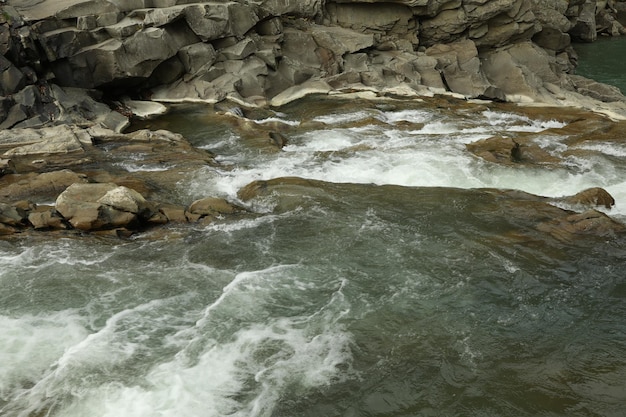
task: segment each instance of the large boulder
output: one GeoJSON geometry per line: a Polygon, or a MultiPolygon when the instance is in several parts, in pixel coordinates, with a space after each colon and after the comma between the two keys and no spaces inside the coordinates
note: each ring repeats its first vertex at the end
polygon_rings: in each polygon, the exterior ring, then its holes
{"type": "Polygon", "coordinates": [[[259,7],[261,18],[285,15],[289,16],[306,17],[313,17],[321,15],[323,10],[324,2],[323,0],[259,0],[259,7]]]}
{"type": "Polygon", "coordinates": [[[205,223],[213,221],[217,218],[238,213],[245,212],[243,208],[231,203],[224,199],[213,197],[206,197],[202,199],[194,201],[189,207],[185,214],[188,220],[197,220],[202,219],[205,223]]]}
{"type": "Polygon", "coordinates": [[[56,211],[64,217],[74,228],[85,231],[134,226],[139,222],[144,221],[153,215],[154,209],[139,193],[126,187],[110,183],[78,183],[72,185],[59,195],[55,204],[56,211]]]}

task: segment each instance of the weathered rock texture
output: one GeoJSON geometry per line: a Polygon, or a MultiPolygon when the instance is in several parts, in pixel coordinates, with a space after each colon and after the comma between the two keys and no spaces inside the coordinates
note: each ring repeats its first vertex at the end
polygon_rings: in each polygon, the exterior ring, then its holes
{"type": "Polygon", "coordinates": [[[222,199],[208,197],[190,204],[178,201],[172,190],[182,177],[200,167],[215,164],[211,154],[206,151],[195,148],[180,135],[164,130],[139,130],[125,135],[101,128],[82,128],[64,125],[49,128],[33,129],[15,129],[0,131],[0,151],[5,171],[0,173],[0,235],[14,234],[30,230],[64,230],[84,232],[107,231],[125,236],[136,231],[163,224],[198,221],[207,223],[246,211],[222,199]],[[118,166],[130,163],[148,167],[145,172],[130,172],[118,166]],[[159,171],[150,171],[150,166],[159,166],[159,171]]]}
{"type": "MultiPolygon", "coordinates": [[[[0,91],[4,96],[0,108],[1,128],[37,126],[66,123],[99,123],[120,132],[126,125],[126,118],[133,110],[115,112],[99,103],[112,93],[164,101],[219,101],[227,98],[251,105],[279,105],[306,94],[358,89],[397,94],[429,94],[448,91],[469,98],[477,97],[518,102],[537,101],[563,105],[576,92],[607,102],[625,100],[619,92],[569,77],[576,64],[571,39],[593,41],[599,32],[617,35],[624,30],[617,18],[620,2],[581,0],[488,0],[404,0],[388,1],[314,0],[204,1],[182,0],[7,0],[0,18],[0,91]]],[[[124,109],[123,105],[108,103],[116,110],[124,109]]]]}

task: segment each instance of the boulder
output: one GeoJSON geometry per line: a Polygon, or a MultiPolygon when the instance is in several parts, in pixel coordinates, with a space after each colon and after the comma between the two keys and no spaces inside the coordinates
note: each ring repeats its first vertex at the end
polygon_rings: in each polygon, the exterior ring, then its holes
{"type": "Polygon", "coordinates": [[[232,214],[244,211],[242,208],[235,205],[222,198],[207,197],[202,199],[194,201],[189,207],[187,211],[192,214],[201,216],[199,217],[210,216],[215,217],[226,214],[232,214]]]}
{"type": "Polygon", "coordinates": [[[116,210],[127,212],[140,215],[147,217],[144,213],[152,211],[152,207],[147,203],[143,196],[134,190],[123,186],[119,186],[108,191],[95,202],[114,208],[116,210]]]}
{"type": "Polygon", "coordinates": [[[15,173],[15,165],[11,159],[4,159],[0,158],[0,176],[7,174],[10,174],[15,173]]]}
{"type": "Polygon", "coordinates": [[[11,62],[4,56],[0,55],[0,95],[7,95],[15,93],[25,86],[26,82],[25,75],[11,62]]]}
{"type": "Polygon", "coordinates": [[[272,98],[270,104],[273,106],[279,107],[288,103],[312,94],[321,94],[326,95],[333,89],[327,82],[320,80],[310,80],[300,85],[285,89],[284,91],[272,98]]]}
{"type": "Polygon", "coordinates": [[[565,16],[568,10],[569,2],[565,0],[555,0],[545,1],[533,0],[533,12],[541,26],[541,30],[533,37],[533,41],[544,48],[556,51],[562,51],[570,45],[570,37],[568,33],[572,26],[572,21],[565,16]]]}
{"type": "Polygon", "coordinates": [[[217,53],[211,44],[199,42],[181,48],[178,52],[178,56],[185,68],[186,73],[193,75],[198,73],[203,69],[206,71],[216,61],[217,53]]]}
{"type": "Polygon", "coordinates": [[[468,28],[470,21],[464,9],[460,8],[457,9],[445,10],[433,17],[422,22],[420,29],[421,44],[425,46],[430,46],[450,42],[460,38],[462,33],[468,28]]]}
{"type": "Polygon", "coordinates": [[[556,166],[563,161],[559,158],[552,155],[532,141],[522,138],[518,138],[517,141],[507,138],[496,136],[489,138],[483,139],[470,143],[466,144],[466,149],[475,155],[487,161],[504,165],[512,166],[520,164],[531,165],[539,165],[543,166],[552,165],[556,166]]]}
{"type": "Polygon", "coordinates": [[[110,183],[99,183],[81,184],[77,183],[72,185],[59,195],[55,204],[55,210],[75,228],[84,231],[136,226],[139,222],[151,217],[153,212],[150,206],[140,194],[129,188],[110,183]]]}
{"type": "Polygon", "coordinates": [[[282,15],[300,17],[313,17],[321,15],[323,11],[324,2],[320,0],[260,0],[259,3],[260,14],[262,18],[282,15]]]}
{"type": "Polygon", "coordinates": [[[580,192],[572,196],[564,197],[558,200],[559,201],[576,206],[592,207],[599,206],[604,207],[607,209],[611,209],[615,204],[615,200],[604,188],[594,187],[580,192]]]}
{"type": "Polygon", "coordinates": [[[156,102],[125,99],[123,102],[124,106],[128,108],[132,113],[135,118],[144,120],[159,116],[165,114],[169,109],[164,105],[156,102]]]}

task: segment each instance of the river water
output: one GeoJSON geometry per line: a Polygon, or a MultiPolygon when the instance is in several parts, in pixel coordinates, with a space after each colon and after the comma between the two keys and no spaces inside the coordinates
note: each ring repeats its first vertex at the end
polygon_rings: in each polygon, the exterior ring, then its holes
{"type": "Polygon", "coordinates": [[[626,57],[626,36],[618,37],[601,37],[596,41],[592,43],[579,43],[574,45],[579,57],[576,74],[584,76],[620,88],[623,94],[626,93],[626,71],[624,71],[624,57],[626,57]]]}
{"type": "Polygon", "coordinates": [[[151,239],[149,234],[122,241],[94,238],[0,240],[0,416],[58,417],[369,416],[624,416],[626,397],[626,241],[623,237],[585,238],[568,243],[542,235],[532,224],[512,217],[483,187],[510,188],[552,197],[571,194],[592,186],[606,187],[618,200],[610,215],[619,220],[626,219],[626,144],[598,143],[591,158],[570,157],[562,168],[494,165],[467,153],[464,144],[495,135],[534,131],[545,148],[557,153],[565,146],[552,134],[566,123],[550,119],[534,120],[511,112],[476,106],[453,112],[427,104],[401,108],[390,105],[328,105],[313,100],[251,124],[260,129],[281,119],[290,142],[280,151],[266,146],[246,130],[209,116],[206,107],[184,107],[152,125],[182,132],[196,145],[214,152],[222,166],[198,170],[178,185],[181,201],[217,194],[237,202],[237,191],[251,181],[292,176],[324,181],[242,202],[257,214],[191,227],[173,227],[167,238],[151,239]],[[305,118],[311,127],[298,125],[305,118]]]}

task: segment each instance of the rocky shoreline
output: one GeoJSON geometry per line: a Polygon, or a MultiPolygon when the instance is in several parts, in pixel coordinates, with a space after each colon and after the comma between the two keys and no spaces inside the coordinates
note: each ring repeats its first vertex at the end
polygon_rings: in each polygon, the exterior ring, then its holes
{"type": "MultiPolygon", "coordinates": [[[[11,236],[34,230],[126,236],[165,224],[207,222],[226,216],[248,215],[243,205],[210,196],[194,202],[178,201],[173,190],[182,176],[202,166],[218,164],[210,153],[193,147],[183,136],[166,131],[137,130],[127,134],[131,121],[163,114],[172,102],[204,102],[216,118],[228,119],[240,134],[255,136],[267,146],[279,149],[287,138],[282,125],[250,129],[249,119],[313,94],[324,100],[430,100],[436,105],[465,106],[474,100],[528,105],[518,110],[532,112],[533,106],[583,109],[559,112],[575,126],[581,139],[603,134],[626,119],[626,98],[615,88],[574,75],[576,57],[570,39],[593,41],[598,33],[622,34],[622,2],[506,0],[441,2],[433,0],[378,2],[304,0],[300,1],[214,2],[176,0],[9,0],[0,5],[1,90],[0,125],[0,235],[11,236]],[[141,163],[161,166],[162,171],[130,172],[119,167],[121,162],[140,154],[141,163]]],[[[514,139],[525,145],[523,157],[511,160],[511,141],[494,138],[468,147],[469,152],[496,163],[557,163],[529,148],[522,137],[514,139]]],[[[624,227],[601,212],[558,224],[572,233],[594,233],[601,229],[622,232],[624,227]]],[[[564,200],[588,207],[608,205],[602,189],[564,200]]]]}

